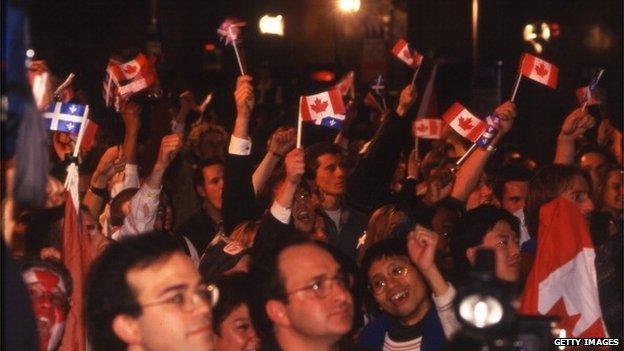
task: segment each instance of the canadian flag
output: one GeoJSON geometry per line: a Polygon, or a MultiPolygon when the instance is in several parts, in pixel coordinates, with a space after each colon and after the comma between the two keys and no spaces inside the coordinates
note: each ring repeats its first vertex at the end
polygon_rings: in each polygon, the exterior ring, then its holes
{"type": "Polygon", "coordinates": [[[559,70],[556,66],[532,55],[524,53],[521,59],[520,71],[522,75],[554,89],[557,87],[558,74],[559,70]]]}
{"type": "Polygon", "coordinates": [[[427,139],[440,139],[442,136],[442,120],[438,119],[419,119],[414,121],[413,128],[413,134],[417,137],[427,139]]]}
{"type": "Polygon", "coordinates": [[[413,68],[417,68],[421,64],[423,59],[423,55],[414,50],[411,50],[409,43],[403,39],[399,39],[392,49],[392,53],[398,58],[409,66],[413,68]]]}
{"type": "Polygon", "coordinates": [[[458,133],[464,137],[474,143],[481,135],[487,127],[486,123],[473,115],[462,105],[456,102],[446,111],[442,117],[442,119],[458,133]]]}
{"type": "Polygon", "coordinates": [[[580,105],[586,104],[584,103],[587,102],[587,106],[595,105],[600,103],[600,101],[596,98],[594,96],[590,87],[591,86],[587,86],[579,88],[575,91],[575,94],[580,105]]]}
{"type": "Polygon", "coordinates": [[[550,315],[560,317],[560,327],[566,330],[568,337],[586,337],[603,338],[608,336],[602,319],[597,284],[596,272],[594,264],[595,253],[587,222],[575,204],[564,198],[557,198],[540,208],[537,251],[533,265],[527,279],[521,300],[520,313],[531,315],[550,315]]]}
{"type": "Polygon", "coordinates": [[[305,122],[314,122],[315,124],[335,128],[340,128],[342,122],[345,118],[346,111],[340,91],[336,89],[331,89],[331,90],[317,94],[308,96],[302,96],[300,99],[300,109],[299,118],[305,122]]]}
{"type": "Polygon", "coordinates": [[[339,90],[343,96],[349,94],[350,94],[353,99],[354,97],[354,71],[349,71],[334,87],[334,88],[339,90]]]}

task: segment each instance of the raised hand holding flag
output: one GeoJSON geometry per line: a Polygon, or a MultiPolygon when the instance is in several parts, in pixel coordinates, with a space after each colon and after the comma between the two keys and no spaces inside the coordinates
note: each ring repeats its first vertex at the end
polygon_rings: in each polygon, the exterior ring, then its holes
{"type": "Polygon", "coordinates": [[[594,92],[596,91],[597,85],[605,70],[601,69],[596,75],[595,75],[587,86],[577,89],[576,94],[578,100],[582,107],[582,110],[586,110],[586,107],[592,105],[599,104],[598,100],[594,98],[594,92]]]}
{"type": "Polygon", "coordinates": [[[221,38],[224,42],[226,46],[231,44],[233,46],[239,67],[241,75],[245,75],[244,62],[241,58],[239,51],[238,45],[241,40],[240,36],[241,32],[241,28],[246,25],[246,23],[235,18],[226,18],[217,31],[221,38]]]}

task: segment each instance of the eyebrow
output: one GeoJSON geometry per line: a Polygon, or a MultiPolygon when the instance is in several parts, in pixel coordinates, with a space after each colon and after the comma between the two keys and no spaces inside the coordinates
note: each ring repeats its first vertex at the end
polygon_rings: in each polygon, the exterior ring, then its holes
{"type": "Polygon", "coordinates": [[[166,288],[161,291],[158,295],[158,297],[160,297],[170,292],[174,291],[178,291],[182,290],[186,291],[188,288],[188,284],[182,283],[180,284],[174,285],[166,288]]]}

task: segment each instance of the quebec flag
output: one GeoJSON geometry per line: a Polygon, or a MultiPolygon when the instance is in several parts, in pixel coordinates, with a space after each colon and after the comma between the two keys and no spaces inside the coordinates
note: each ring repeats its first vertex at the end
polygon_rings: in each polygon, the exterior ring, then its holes
{"type": "Polygon", "coordinates": [[[83,105],[71,103],[54,102],[56,103],[50,103],[43,115],[45,122],[46,129],[52,131],[65,132],[74,134],[78,134],[82,123],[88,115],[89,109],[88,105],[83,105]]]}
{"type": "Polygon", "coordinates": [[[342,100],[341,92],[335,88],[328,91],[309,96],[302,96],[300,99],[300,105],[299,118],[305,122],[313,122],[318,125],[336,129],[340,129],[345,118],[346,110],[342,100]]]}

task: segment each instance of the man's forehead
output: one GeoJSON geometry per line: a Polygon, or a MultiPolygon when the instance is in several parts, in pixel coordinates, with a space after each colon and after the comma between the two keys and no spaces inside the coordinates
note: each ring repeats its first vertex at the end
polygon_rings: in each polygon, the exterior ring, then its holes
{"type": "Polygon", "coordinates": [[[317,157],[317,159],[320,165],[333,163],[340,162],[341,158],[340,154],[329,153],[325,153],[317,157]]]}
{"type": "Polygon", "coordinates": [[[181,253],[176,252],[169,256],[166,256],[144,267],[136,267],[129,270],[126,275],[126,280],[138,296],[144,295],[154,297],[160,292],[170,286],[184,284],[191,286],[196,285],[200,278],[199,274],[188,257],[181,253]]]}
{"type": "Polygon", "coordinates": [[[333,274],[340,269],[340,265],[329,252],[315,244],[311,243],[305,243],[300,245],[292,246],[282,251],[279,257],[278,267],[282,276],[288,280],[303,280],[311,278],[321,274],[333,274]]]}

